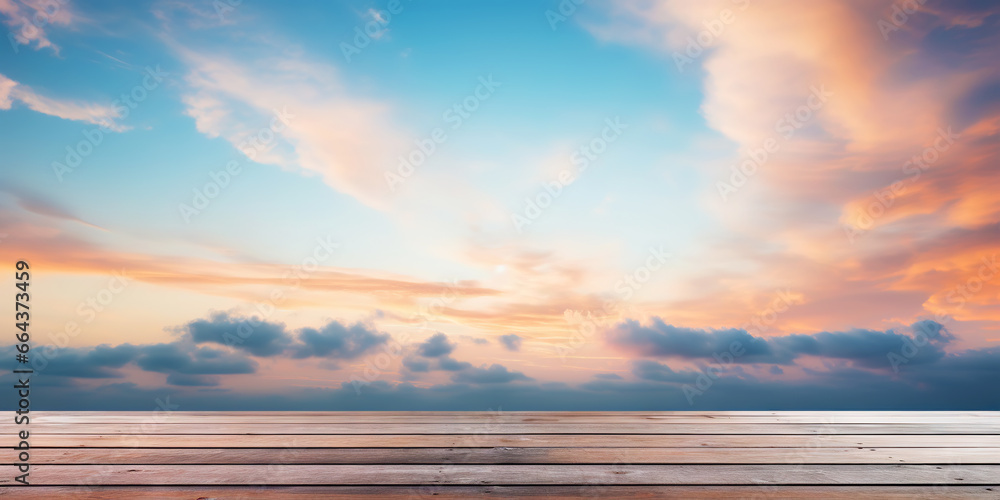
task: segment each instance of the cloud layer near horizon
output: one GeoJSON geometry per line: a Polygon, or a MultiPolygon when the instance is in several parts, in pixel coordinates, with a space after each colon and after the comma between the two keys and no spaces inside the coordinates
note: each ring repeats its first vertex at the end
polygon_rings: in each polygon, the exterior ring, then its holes
{"type": "Polygon", "coordinates": [[[142,409],[140,395],[156,392],[132,382],[120,382],[136,372],[163,375],[173,401],[197,409],[237,407],[244,409],[365,409],[369,410],[474,409],[483,401],[510,409],[683,409],[687,408],[906,409],[934,407],[1000,409],[1000,397],[978,389],[979,382],[1000,376],[1000,348],[945,351],[954,337],[938,323],[927,321],[913,325],[908,333],[861,330],[756,338],[741,330],[700,330],[670,326],[658,319],[646,326],[630,320],[619,324],[605,335],[609,345],[638,354],[626,378],[616,374],[595,374],[590,381],[576,384],[544,382],[500,364],[476,366],[453,357],[460,345],[439,332],[420,342],[404,344],[363,324],[349,326],[333,321],[319,329],[305,328],[291,333],[281,324],[219,313],[208,319],[193,321],[176,330],[181,336],[173,343],[41,349],[37,377],[42,386],[38,406],[45,409],[93,408],[71,393],[114,395],[103,409],[142,409]],[[389,360],[379,377],[365,377],[356,369],[345,369],[351,381],[276,393],[248,388],[235,390],[225,383],[227,377],[271,376],[261,364],[268,359],[311,360],[332,374],[344,369],[340,361],[363,360],[368,367],[382,363],[381,356],[389,360]],[[435,371],[448,377],[429,384],[418,382],[435,371]],[[689,361],[677,369],[661,361],[643,358],[689,361]],[[792,366],[801,372],[797,377],[785,375],[792,366]],[[807,356],[822,363],[796,363],[807,356]],[[319,402],[310,399],[324,393],[329,399],[319,402]],[[390,382],[397,372],[406,382],[390,382]]]}

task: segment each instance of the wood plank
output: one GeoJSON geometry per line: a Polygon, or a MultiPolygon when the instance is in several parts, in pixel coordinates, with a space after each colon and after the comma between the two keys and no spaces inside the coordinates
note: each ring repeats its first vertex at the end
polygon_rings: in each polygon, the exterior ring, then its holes
{"type": "MultiPolygon", "coordinates": [[[[32,487],[13,488],[13,454],[0,467],[0,497],[45,498],[71,495],[76,498],[468,498],[472,497],[533,498],[625,497],[676,498],[730,498],[734,497],[863,499],[882,498],[1000,498],[1000,412],[353,412],[32,412],[32,487]]],[[[0,446],[14,446],[14,425],[0,420],[0,446]]]]}
{"type": "MultiPolygon", "coordinates": [[[[44,448],[32,450],[31,464],[280,464],[593,464],[870,464],[1000,464],[1000,448],[682,448],[503,448],[349,448],[345,449],[301,448],[279,449],[186,449],[44,448]]],[[[14,465],[11,455],[5,465],[14,465]]]]}
{"type": "MultiPolygon", "coordinates": [[[[447,415],[403,415],[392,412],[379,412],[332,414],[324,412],[291,412],[281,415],[257,415],[250,412],[215,412],[168,412],[101,412],[65,414],[61,412],[33,412],[31,423],[128,423],[141,424],[153,421],[159,423],[339,423],[350,424],[393,423],[593,423],[699,423],[723,421],[730,423],[812,423],[820,424],[911,423],[987,423],[995,425],[1000,421],[1000,411],[989,415],[939,414],[941,412],[913,412],[901,415],[892,414],[884,415],[877,412],[854,414],[828,413],[821,415],[769,415],[733,416],[695,413],[684,415],[623,414],[619,413],[554,415],[543,413],[497,413],[457,412],[447,415]]],[[[4,424],[13,419],[3,419],[4,424]]]]}
{"type": "MultiPolygon", "coordinates": [[[[1000,465],[802,465],[791,467],[784,465],[39,465],[32,468],[32,485],[381,485],[443,484],[448,485],[749,485],[773,484],[801,485],[872,484],[895,485],[997,485],[1000,481],[1000,465]]],[[[14,466],[3,466],[0,484],[12,485],[16,470],[14,466]]]]}
{"type": "Polygon", "coordinates": [[[745,498],[780,500],[800,500],[806,498],[829,500],[948,500],[997,499],[1000,488],[985,486],[702,486],[449,486],[426,485],[422,486],[368,486],[205,487],[0,487],[0,495],[26,500],[48,500],[54,498],[73,498],[77,500],[106,500],[110,498],[125,498],[133,500],[252,499],[283,500],[306,500],[367,498],[393,500],[437,499],[442,500],[466,500],[472,498],[524,498],[565,500],[583,498],[642,498],[706,500],[745,498]]]}
{"type": "MultiPolygon", "coordinates": [[[[756,436],[734,435],[597,435],[579,434],[546,435],[540,434],[512,435],[479,434],[467,435],[234,435],[224,436],[202,435],[109,435],[31,434],[31,447],[188,448],[357,448],[365,447],[382,448],[415,447],[424,448],[479,447],[696,447],[723,448],[737,447],[758,448],[815,448],[819,447],[914,448],[940,447],[951,448],[1000,448],[1000,436],[934,435],[897,436],[893,435],[772,435],[756,436]]],[[[0,447],[15,447],[18,441],[14,435],[0,435],[0,447]]]]}
{"type": "MultiPolygon", "coordinates": [[[[717,422],[695,424],[687,423],[672,424],[662,423],[601,424],[589,423],[550,423],[416,424],[408,423],[362,424],[325,423],[305,424],[286,424],[281,422],[249,424],[203,423],[175,424],[151,421],[142,424],[126,425],[115,423],[31,424],[31,431],[40,434],[199,434],[225,435],[246,434],[260,435],[299,434],[336,435],[359,434],[631,434],[677,434],[806,435],[850,434],[893,435],[940,434],[1000,435],[1000,423],[942,424],[907,423],[903,424],[788,424],[784,423],[740,424],[717,422]]],[[[0,425],[0,433],[9,434],[16,433],[14,423],[0,425]]]]}
{"type": "MultiPolygon", "coordinates": [[[[209,416],[214,415],[240,415],[285,416],[290,414],[335,416],[348,415],[446,416],[459,414],[476,415],[494,415],[498,413],[516,415],[530,415],[564,417],[581,416],[609,416],[638,415],[675,416],[710,415],[715,416],[805,416],[854,415],[858,416],[873,415],[892,416],[923,415],[988,417],[997,415],[998,410],[952,411],[912,411],[908,410],[890,411],[804,411],[800,410],[786,411],[695,411],[688,410],[670,411],[516,411],[502,410],[466,411],[338,411],[171,411],[171,413],[209,416]]],[[[103,414],[144,416],[153,412],[147,411],[68,411],[37,410],[32,413],[66,416],[103,414]]],[[[14,415],[11,410],[5,414],[14,415]]]]}

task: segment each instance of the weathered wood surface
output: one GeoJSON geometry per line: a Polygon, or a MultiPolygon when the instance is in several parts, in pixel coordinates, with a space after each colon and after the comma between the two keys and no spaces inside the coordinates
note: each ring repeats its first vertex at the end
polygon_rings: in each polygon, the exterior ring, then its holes
{"type": "MultiPolygon", "coordinates": [[[[833,499],[906,498],[1000,498],[1000,412],[758,412],[99,412],[32,412],[32,486],[15,486],[16,456],[12,449],[0,463],[0,494],[18,498],[160,498],[164,499],[231,498],[557,498],[829,498],[833,499]]],[[[6,412],[0,424],[0,446],[11,448],[17,443],[12,413],[6,412]]]]}
{"type": "MultiPolygon", "coordinates": [[[[41,485],[296,485],[402,485],[425,484],[486,485],[712,485],[809,484],[828,485],[849,484],[908,485],[932,484],[945,485],[991,485],[998,481],[1000,466],[982,465],[800,465],[660,465],[637,464],[563,465],[542,464],[528,465],[493,464],[489,465],[381,465],[294,465],[270,464],[266,465],[37,465],[32,484],[41,485]]],[[[0,484],[12,484],[16,469],[12,466],[4,466],[0,484]]]]}
{"type": "Polygon", "coordinates": [[[33,464],[279,464],[589,464],[612,463],[647,464],[1000,464],[1000,448],[815,448],[806,450],[794,448],[559,448],[490,447],[482,448],[260,448],[253,449],[214,448],[39,448],[32,453],[33,464]]]}
{"type": "MultiPolygon", "coordinates": [[[[149,435],[164,434],[237,435],[377,435],[381,434],[408,435],[505,434],[523,435],[536,434],[595,434],[736,435],[904,435],[920,434],[1000,435],[1000,423],[939,423],[929,424],[913,423],[891,424],[802,424],[795,423],[735,424],[726,422],[710,423],[617,423],[609,424],[587,423],[558,424],[550,423],[499,423],[493,422],[453,424],[447,423],[380,423],[366,424],[324,423],[298,424],[275,421],[268,423],[161,423],[153,421],[137,425],[118,423],[37,423],[32,426],[39,434],[134,434],[138,432],[149,435]]],[[[0,426],[0,432],[15,433],[15,427],[11,426],[0,426]]]]}
{"type": "Polygon", "coordinates": [[[210,486],[162,487],[50,487],[42,486],[20,489],[0,488],[0,496],[28,500],[49,500],[55,498],[71,498],[81,500],[133,499],[140,500],[207,500],[240,499],[293,500],[348,499],[364,498],[394,500],[464,500],[480,498],[527,498],[553,500],[565,500],[581,498],[626,498],[694,500],[746,499],[763,500],[794,500],[809,499],[842,500],[964,500],[997,498],[997,488],[985,486],[826,486],[624,486],[605,487],[585,486],[456,486],[422,485],[418,486],[368,486],[214,487],[210,486]]]}
{"type": "MultiPolygon", "coordinates": [[[[735,435],[579,434],[540,435],[536,434],[514,435],[500,434],[428,435],[227,435],[175,435],[141,434],[94,435],[78,434],[44,434],[33,434],[31,444],[38,447],[187,448],[333,448],[462,447],[652,447],[767,448],[797,448],[801,449],[859,447],[885,448],[890,447],[948,447],[952,448],[985,447],[1000,448],[1000,435],[735,435]]],[[[13,434],[0,436],[0,447],[14,447],[18,441],[13,434]]]]}

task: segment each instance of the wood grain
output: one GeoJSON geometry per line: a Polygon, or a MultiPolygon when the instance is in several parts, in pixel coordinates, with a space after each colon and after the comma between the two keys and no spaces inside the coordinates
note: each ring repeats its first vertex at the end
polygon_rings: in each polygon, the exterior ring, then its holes
{"type": "MultiPolygon", "coordinates": [[[[802,465],[791,467],[784,465],[512,465],[408,465],[297,465],[278,464],[274,465],[39,465],[34,469],[32,485],[276,485],[408,485],[431,484],[476,485],[726,485],[801,484],[827,485],[848,484],[916,485],[992,485],[1000,481],[1000,465],[802,465]]],[[[0,484],[12,484],[16,468],[4,465],[0,474],[0,484]]]]}
{"type": "Polygon", "coordinates": [[[393,500],[465,500],[479,498],[522,498],[564,500],[583,498],[645,498],[689,500],[751,499],[758,500],[799,500],[803,499],[846,500],[950,500],[998,499],[1000,488],[984,486],[772,486],[524,486],[459,486],[421,485],[417,486],[347,486],[224,487],[214,486],[192,487],[128,487],[60,487],[0,488],[0,496],[28,500],[50,500],[54,498],[72,498],[78,500],[106,500],[112,498],[143,500],[220,500],[227,499],[306,500],[367,498],[393,500]]]}
{"type": "MultiPolygon", "coordinates": [[[[853,424],[797,424],[793,423],[737,424],[725,422],[703,423],[617,423],[609,424],[587,423],[507,423],[484,422],[480,424],[470,423],[428,423],[424,424],[404,423],[354,424],[336,423],[288,424],[276,420],[269,423],[163,423],[152,421],[129,425],[120,423],[85,423],[33,424],[31,428],[40,434],[141,434],[270,435],[290,434],[348,435],[409,434],[413,435],[492,434],[603,434],[738,435],[828,435],[841,434],[864,435],[917,435],[921,434],[1000,435],[1000,423],[953,423],[853,424]]],[[[14,434],[15,426],[0,426],[1,433],[14,434]]]]}
{"type": "Polygon", "coordinates": [[[338,464],[550,464],[819,464],[1000,464],[1000,448],[817,448],[813,449],[787,448],[525,448],[498,447],[494,448],[293,448],[284,449],[264,448],[251,449],[141,448],[37,448],[32,454],[33,464],[76,464],[338,464]]]}
{"type": "MultiPolygon", "coordinates": [[[[147,499],[244,498],[312,499],[327,498],[693,498],[828,498],[833,499],[1000,498],[1000,413],[994,412],[236,412],[32,412],[31,487],[14,486],[15,454],[0,460],[0,496],[31,499],[67,497],[147,499]]],[[[13,447],[18,440],[12,414],[5,411],[0,426],[0,446],[13,447]]]]}
{"type": "MultiPolygon", "coordinates": [[[[544,435],[540,434],[510,435],[486,434],[454,435],[148,435],[141,434],[118,435],[32,434],[31,444],[35,447],[192,448],[321,448],[476,447],[616,447],[798,448],[802,449],[858,447],[881,448],[918,448],[937,447],[960,448],[1000,448],[1000,435],[770,435],[757,436],[739,435],[629,435],[625,434],[603,435],[577,434],[544,435]]],[[[14,447],[18,440],[14,435],[2,435],[0,439],[0,447],[14,447]]]]}

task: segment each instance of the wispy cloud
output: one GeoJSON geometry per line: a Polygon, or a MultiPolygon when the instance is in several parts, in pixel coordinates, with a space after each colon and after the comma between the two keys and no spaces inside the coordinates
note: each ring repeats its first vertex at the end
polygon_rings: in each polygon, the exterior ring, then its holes
{"type": "Polygon", "coordinates": [[[122,131],[128,129],[116,122],[120,115],[112,103],[105,104],[62,99],[47,96],[0,74],[0,110],[10,110],[16,104],[23,105],[36,112],[68,120],[80,121],[97,125],[116,131],[122,131]]]}
{"type": "Polygon", "coordinates": [[[59,56],[60,48],[49,39],[47,31],[50,26],[68,26],[77,20],[77,16],[72,12],[69,6],[69,0],[0,0],[0,12],[4,17],[4,24],[10,29],[12,41],[19,45],[32,46],[36,51],[47,47],[59,56]]]}
{"type": "Polygon", "coordinates": [[[286,124],[270,147],[255,151],[251,159],[261,163],[277,165],[285,169],[319,176],[333,188],[374,207],[386,207],[388,194],[384,173],[394,162],[393,150],[401,148],[402,136],[390,119],[391,106],[370,98],[351,94],[338,76],[336,68],[331,65],[283,55],[246,62],[184,48],[179,51],[190,67],[187,81],[189,88],[184,97],[187,114],[193,118],[199,131],[211,137],[222,137],[244,152],[261,127],[271,122],[275,116],[287,116],[286,124]]]}

